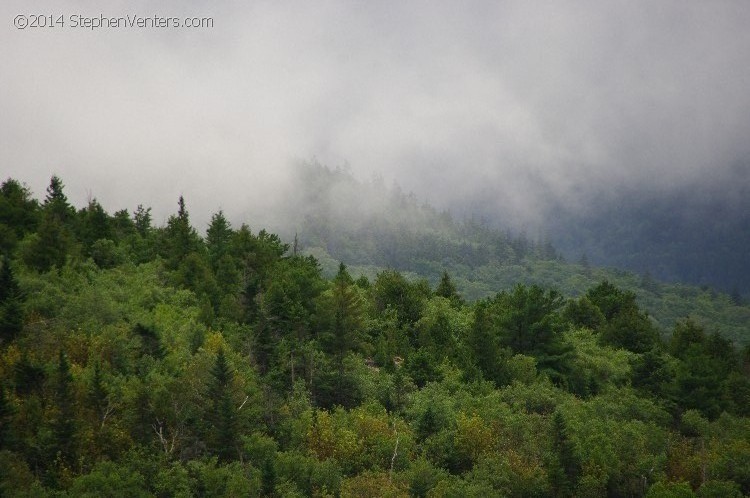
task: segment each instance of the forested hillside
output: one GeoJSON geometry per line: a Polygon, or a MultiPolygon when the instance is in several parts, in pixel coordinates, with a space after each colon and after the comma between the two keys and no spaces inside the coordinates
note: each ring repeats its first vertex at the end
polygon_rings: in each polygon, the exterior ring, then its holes
{"type": "MultiPolygon", "coordinates": [[[[459,222],[385,188],[381,206],[352,190],[361,210],[323,211],[303,196],[288,203],[308,206],[308,216],[295,241],[249,225],[233,226],[219,210],[203,236],[192,226],[186,201],[181,197],[165,226],[154,226],[148,207],[108,214],[96,200],[78,209],[68,202],[61,179],[54,177],[40,202],[16,179],[3,182],[0,192],[0,496],[666,496],[737,497],[750,494],[750,348],[731,339],[747,339],[747,308],[709,290],[663,285],[648,278],[560,262],[551,246],[487,229],[481,223],[459,222]],[[310,252],[343,260],[329,275],[310,252]],[[653,319],[656,305],[667,315],[700,314],[698,319],[653,319]],[[717,332],[719,322],[736,333],[731,338],[717,332]],[[731,322],[724,321],[729,309],[739,310],[731,322]],[[346,216],[353,224],[336,226],[346,216]]],[[[321,204],[330,200],[323,185],[312,184],[321,204]]]]}
{"type": "MultiPolygon", "coordinates": [[[[502,289],[509,289],[518,283],[556,288],[568,296],[579,296],[603,280],[608,280],[620,287],[636,294],[639,304],[663,330],[671,329],[679,320],[689,317],[710,331],[717,331],[741,344],[750,344],[750,308],[740,294],[720,292],[709,286],[698,287],[676,282],[664,283],[646,269],[640,273],[597,267],[585,257],[569,261],[564,260],[549,240],[535,240],[525,235],[498,230],[482,219],[459,219],[418,201],[414,194],[404,194],[397,185],[388,188],[377,178],[370,182],[357,181],[347,170],[329,168],[313,162],[299,164],[292,197],[275,210],[286,214],[276,224],[287,240],[293,240],[296,234],[300,251],[317,257],[328,277],[335,275],[339,261],[346,262],[352,274],[373,278],[383,269],[394,268],[413,279],[425,278],[435,286],[445,270],[449,272],[459,292],[469,301],[490,297],[502,289]]],[[[629,246],[614,247],[615,241],[610,238],[611,259],[616,259],[630,246],[634,259],[647,257],[636,245],[651,247],[646,234],[640,239],[639,226],[660,216],[643,216],[633,222],[629,246]]],[[[711,261],[728,269],[732,261],[745,261],[745,252],[739,243],[724,246],[725,255],[718,259],[710,250],[704,254],[705,262],[694,266],[704,272],[711,261]]],[[[649,257],[678,262],[676,251],[683,257],[697,258],[701,246],[684,243],[666,256],[655,250],[649,257]]],[[[580,247],[587,247],[598,231],[587,232],[582,228],[571,233],[581,233],[580,247]]],[[[621,228],[625,223],[623,215],[607,211],[621,228]]],[[[566,247],[569,251],[577,242],[568,233],[566,247]]],[[[602,253],[592,253],[592,259],[603,261],[602,253]]],[[[702,240],[711,239],[704,234],[696,234],[702,240]]],[[[741,240],[744,232],[737,231],[737,241],[741,240]]],[[[603,213],[599,215],[602,225],[607,216],[603,213]]]]}

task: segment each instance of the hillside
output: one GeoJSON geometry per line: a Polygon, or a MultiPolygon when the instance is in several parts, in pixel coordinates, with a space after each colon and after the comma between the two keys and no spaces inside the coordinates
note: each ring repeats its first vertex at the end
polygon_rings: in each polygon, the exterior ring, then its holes
{"type": "MultiPolygon", "coordinates": [[[[285,201],[286,219],[277,226],[289,241],[297,234],[300,252],[315,256],[321,263],[326,274],[332,277],[340,260],[347,264],[353,274],[374,277],[381,269],[392,268],[416,278],[425,278],[435,286],[444,271],[448,271],[461,294],[470,300],[485,298],[522,283],[556,288],[568,296],[578,296],[602,280],[608,280],[636,294],[640,304],[663,330],[670,330],[678,320],[689,317],[711,330],[716,330],[742,345],[750,342],[750,307],[738,298],[706,286],[698,287],[685,282],[664,282],[654,273],[646,271],[635,273],[612,268],[596,267],[589,261],[566,261],[548,240],[536,241],[525,236],[491,228],[487,221],[473,219],[459,220],[418,201],[414,195],[404,193],[396,186],[386,188],[381,181],[359,182],[348,171],[328,168],[311,162],[298,165],[294,202],[285,201]]],[[[744,252],[735,244],[724,249],[742,260],[744,252]]],[[[634,229],[632,244],[636,244],[638,232],[634,229]]],[[[610,259],[618,259],[621,252],[614,252],[610,259]]],[[[640,258],[642,254],[634,252],[632,258],[640,258]]],[[[711,252],[703,256],[711,260],[711,252]]]]}
{"type": "MultiPolygon", "coordinates": [[[[479,288],[519,276],[553,280],[578,289],[597,281],[574,296],[548,286],[519,282],[469,303],[446,271],[435,285],[421,278],[411,280],[392,268],[357,277],[343,263],[327,278],[320,262],[267,231],[232,226],[220,211],[215,213],[204,237],[195,230],[184,198],[164,226],[153,226],[148,207],[108,214],[95,199],[79,210],[68,202],[61,179],[54,177],[42,202],[14,179],[0,186],[0,230],[4,254],[0,266],[0,493],[4,496],[310,496],[442,497],[447,496],[742,496],[750,493],[750,352],[717,333],[707,311],[727,298],[689,287],[665,286],[630,275],[559,262],[546,244],[534,244],[467,223],[458,223],[413,202],[401,206],[404,232],[419,214],[430,228],[405,241],[404,264],[410,264],[421,239],[470,249],[445,263],[464,270],[461,278],[482,277],[479,288]],[[670,314],[690,302],[711,327],[684,318],[666,329],[641,308],[650,296],[670,314]],[[641,298],[618,283],[649,290],[641,298]],[[496,262],[494,251],[507,251],[507,263],[496,262]],[[430,224],[444,219],[441,231],[430,224]]],[[[358,260],[366,274],[392,253],[378,253],[379,239],[358,260]]],[[[344,246],[356,254],[355,236],[344,246]]],[[[419,254],[427,258],[435,249],[426,246],[419,254]]],[[[370,224],[383,218],[372,210],[370,224]]]]}

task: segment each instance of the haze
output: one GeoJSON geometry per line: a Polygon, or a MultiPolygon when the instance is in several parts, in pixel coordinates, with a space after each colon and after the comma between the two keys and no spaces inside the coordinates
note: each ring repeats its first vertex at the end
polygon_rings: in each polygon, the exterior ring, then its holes
{"type": "Polygon", "coordinates": [[[681,1],[499,2],[228,2],[223,6],[191,2],[70,2],[3,2],[0,12],[0,176],[23,180],[41,197],[52,173],[64,178],[71,201],[79,206],[96,196],[109,211],[151,205],[158,224],[176,210],[176,198],[183,193],[197,228],[204,229],[211,213],[221,208],[236,222],[267,219],[269,206],[292,194],[286,190],[293,161],[314,159],[331,166],[348,165],[361,180],[378,174],[434,204],[462,213],[495,213],[507,226],[539,226],[550,208],[561,204],[576,211],[589,209],[593,200],[636,189],[652,191],[708,187],[748,180],[747,166],[750,153],[750,4],[743,1],[681,1]],[[152,29],[13,28],[13,18],[19,14],[210,17],[214,28],[152,29]]]}

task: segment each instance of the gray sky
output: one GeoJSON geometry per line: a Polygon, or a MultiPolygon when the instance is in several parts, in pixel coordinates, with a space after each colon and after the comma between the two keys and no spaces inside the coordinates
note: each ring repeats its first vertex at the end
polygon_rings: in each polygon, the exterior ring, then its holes
{"type": "Polygon", "coordinates": [[[487,212],[496,210],[515,223],[535,225],[553,200],[584,208],[591,197],[646,185],[658,191],[730,180],[750,153],[750,3],[743,0],[485,2],[445,1],[313,1],[223,2],[222,6],[191,2],[119,2],[71,1],[29,2],[4,0],[0,9],[0,175],[24,180],[41,197],[52,173],[62,176],[70,199],[79,206],[90,196],[97,197],[109,211],[150,204],[158,224],[176,210],[176,197],[184,193],[196,225],[203,230],[210,214],[222,207],[234,221],[250,221],[271,200],[283,195],[291,160],[315,158],[331,166],[346,164],[363,180],[377,173],[441,207],[471,204],[487,212]],[[214,28],[72,28],[70,16],[100,16],[212,17],[214,28]],[[13,23],[17,14],[64,15],[65,27],[15,29],[13,23]]]}

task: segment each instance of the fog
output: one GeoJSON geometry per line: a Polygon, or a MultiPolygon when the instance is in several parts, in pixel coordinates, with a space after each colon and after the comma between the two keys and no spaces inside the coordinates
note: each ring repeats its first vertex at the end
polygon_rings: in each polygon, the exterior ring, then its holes
{"type": "Polygon", "coordinates": [[[221,6],[192,2],[111,2],[75,1],[35,2],[5,1],[0,9],[0,175],[24,180],[40,198],[52,174],[63,177],[70,200],[79,206],[94,196],[109,210],[151,205],[158,224],[176,210],[177,197],[184,194],[196,226],[204,229],[211,213],[222,208],[234,222],[270,219],[269,208],[291,194],[287,188],[294,161],[314,159],[330,166],[346,165],[363,181],[377,174],[436,205],[463,214],[496,215],[504,224],[522,227],[542,226],[549,210],[561,206],[574,211],[592,209],[592,203],[628,192],[692,189],[721,192],[720,184],[750,179],[745,166],[750,160],[750,4],[744,1],[685,2],[675,1],[475,2],[419,1],[397,2],[225,2],[221,6]],[[73,28],[69,18],[73,16],[212,18],[213,28],[73,28]],[[12,24],[17,14],[65,16],[65,27],[16,29],[12,24]]]}

